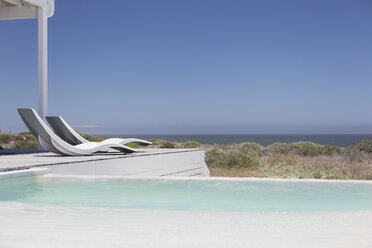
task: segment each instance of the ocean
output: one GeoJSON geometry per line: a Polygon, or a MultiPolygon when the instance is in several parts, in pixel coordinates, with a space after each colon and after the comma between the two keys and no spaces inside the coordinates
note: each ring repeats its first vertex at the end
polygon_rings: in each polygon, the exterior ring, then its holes
{"type": "Polygon", "coordinates": [[[251,135],[247,134],[235,135],[223,135],[219,134],[213,135],[165,135],[143,135],[139,134],[135,135],[122,135],[124,134],[109,135],[101,134],[97,136],[112,137],[133,137],[145,139],[162,139],[176,142],[195,141],[204,144],[216,144],[220,145],[225,144],[236,144],[246,142],[254,142],[266,146],[270,145],[276,142],[283,142],[290,143],[302,141],[312,142],[324,145],[331,145],[341,147],[345,147],[351,144],[361,141],[361,140],[372,139],[372,134],[323,134],[319,135],[313,134],[292,134],[288,135],[266,134],[259,135],[257,134],[251,135]]]}

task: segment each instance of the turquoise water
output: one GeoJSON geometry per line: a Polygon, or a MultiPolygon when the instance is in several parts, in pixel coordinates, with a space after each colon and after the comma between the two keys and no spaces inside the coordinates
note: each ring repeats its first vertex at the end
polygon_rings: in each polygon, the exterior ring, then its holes
{"type": "Polygon", "coordinates": [[[226,180],[182,180],[160,179],[97,179],[71,178],[25,177],[0,180],[0,202],[15,202],[67,206],[102,207],[134,209],[152,209],[198,211],[236,211],[259,212],[263,211],[278,212],[313,212],[328,211],[332,212],[345,211],[355,211],[372,210],[372,184],[362,183],[303,182],[244,181],[226,180]]]}

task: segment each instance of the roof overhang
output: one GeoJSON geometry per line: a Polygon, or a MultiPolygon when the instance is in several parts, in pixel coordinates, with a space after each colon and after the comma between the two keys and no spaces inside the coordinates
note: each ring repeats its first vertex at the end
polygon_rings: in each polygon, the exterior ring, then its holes
{"type": "Polygon", "coordinates": [[[38,18],[38,8],[43,8],[45,11],[46,17],[51,17],[54,13],[54,0],[0,0],[0,20],[17,19],[38,18]]]}

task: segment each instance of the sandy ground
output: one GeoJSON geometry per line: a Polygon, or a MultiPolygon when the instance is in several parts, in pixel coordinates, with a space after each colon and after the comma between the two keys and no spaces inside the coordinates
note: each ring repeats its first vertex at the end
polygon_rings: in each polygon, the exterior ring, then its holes
{"type": "Polygon", "coordinates": [[[207,212],[148,210],[132,210],[107,208],[46,206],[18,203],[8,203],[2,202],[0,206],[0,247],[173,247],[308,247],[354,247],[372,247],[372,212],[308,213],[261,213],[239,212],[207,212]]]}

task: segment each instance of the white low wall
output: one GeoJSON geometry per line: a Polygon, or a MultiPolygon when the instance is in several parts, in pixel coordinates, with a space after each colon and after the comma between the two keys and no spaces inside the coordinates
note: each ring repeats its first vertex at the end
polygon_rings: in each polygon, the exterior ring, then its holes
{"type": "Polygon", "coordinates": [[[53,174],[58,175],[104,175],[127,176],[198,176],[209,176],[210,174],[204,160],[205,154],[203,150],[195,150],[193,151],[181,152],[162,154],[152,154],[147,156],[123,157],[105,160],[105,159],[93,161],[83,161],[79,162],[53,165],[48,166],[53,174]]]}

